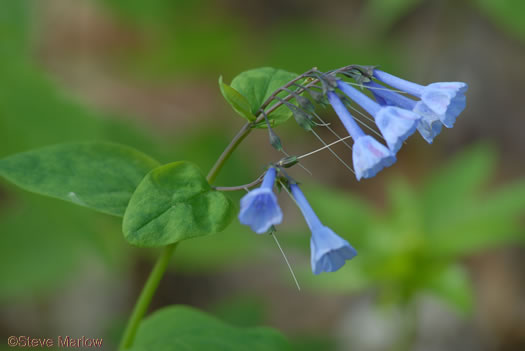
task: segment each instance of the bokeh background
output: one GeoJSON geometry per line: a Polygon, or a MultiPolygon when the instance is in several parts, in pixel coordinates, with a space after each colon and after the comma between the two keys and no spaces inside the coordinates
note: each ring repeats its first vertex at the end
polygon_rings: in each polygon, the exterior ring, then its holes
{"type": "MultiPolygon", "coordinates": [[[[351,64],[378,65],[394,74],[418,82],[468,81],[467,107],[453,129],[444,130],[430,146],[414,135],[399,153],[397,163],[374,178],[359,182],[327,151],[304,160],[312,176],[297,167],[291,171],[302,182],[304,192],[324,222],[355,245],[360,255],[337,273],[314,276],[309,271],[309,232],[299,213],[285,193],[279,196],[286,217],[277,234],[303,289],[298,291],[271,236],[258,236],[235,222],[223,233],[182,243],[150,309],[172,304],[193,305],[235,325],[267,325],[285,332],[295,350],[525,350],[525,162],[523,85],[525,81],[525,2],[518,0],[403,0],[291,1],[65,0],[0,0],[0,157],[50,144],[83,140],[108,140],[134,146],[162,161],[191,160],[207,171],[243,122],[221,97],[216,80],[221,74],[227,83],[241,71],[266,65],[301,73],[315,66],[324,71],[351,64]]],[[[0,179],[0,333],[2,350],[9,335],[51,336],[68,335],[103,337],[108,350],[113,348],[158,251],[132,248],[125,242],[117,219],[22,191],[0,179]]],[[[281,158],[269,145],[264,129],[249,137],[218,178],[217,185],[240,185],[255,179],[267,163],[281,158]]],[[[287,152],[298,155],[319,148],[319,142],[291,121],[277,129],[287,152]]],[[[343,135],[344,131],[329,110],[322,113],[343,135]]],[[[334,141],[332,135],[320,131],[325,140],[334,141]]],[[[344,149],[336,149],[350,161],[344,149]]]]}

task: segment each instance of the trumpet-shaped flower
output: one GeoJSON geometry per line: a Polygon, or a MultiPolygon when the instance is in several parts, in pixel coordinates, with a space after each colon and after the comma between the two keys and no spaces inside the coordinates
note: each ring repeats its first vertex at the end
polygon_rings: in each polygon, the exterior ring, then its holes
{"type": "Polygon", "coordinates": [[[380,81],[400,90],[408,93],[419,98],[428,108],[439,116],[442,123],[448,128],[452,128],[458,115],[463,111],[466,105],[466,100],[465,93],[469,86],[463,82],[440,82],[434,83],[424,86],[402,79],[382,71],[375,69],[374,76],[380,81]]]}
{"type": "Polygon", "coordinates": [[[414,133],[421,117],[417,114],[410,110],[395,106],[382,106],[378,103],[345,82],[339,80],[338,85],[339,89],[374,117],[376,124],[384,138],[390,150],[395,153],[401,148],[402,144],[408,137],[414,133]]]}
{"type": "Polygon", "coordinates": [[[322,224],[308,202],[297,184],[291,184],[291,192],[303,215],[312,233],[311,240],[311,266],[314,274],[319,274],[323,272],[333,272],[338,270],[344,265],[346,260],[350,260],[357,255],[357,251],[345,240],[339,236],[330,229],[322,224]]]}
{"type": "Polygon", "coordinates": [[[330,103],[348,132],[354,140],[354,145],[352,150],[353,156],[353,165],[357,180],[364,178],[370,178],[374,176],[382,169],[395,163],[396,159],[392,152],[372,137],[365,134],[357,124],[353,117],[344,105],[335,92],[328,92],[327,96],[330,103]]]}
{"type": "Polygon", "coordinates": [[[241,199],[241,209],[238,217],[241,223],[250,226],[252,230],[259,234],[267,232],[272,225],[276,225],[281,223],[283,215],[281,210],[277,202],[277,198],[272,190],[275,182],[276,174],[276,168],[270,167],[264,177],[262,184],[259,188],[252,190],[241,199]]]}
{"type": "Polygon", "coordinates": [[[404,109],[411,110],[421,116],[421,118],[417,126],[417,130],[428,143],[432,143],[434,138],[442,131],[442,124],[440,116],[433,111],[421,101],[416,101],[394,92],[375,82],[374,81],[363,83],[373,94],[376,99],[376,101],[382,105],[391,105],[400,107],[404,109]]]}
{"type": "Polygon", "coordinates": [[[365,135],[355,140],[353,147],[353,164],[357,179],[358,181],[362,178],[369,178],[373,177],[384,168],[392,165],[397,160],[389,149],[384,146],[371,136],[365,135]]]}

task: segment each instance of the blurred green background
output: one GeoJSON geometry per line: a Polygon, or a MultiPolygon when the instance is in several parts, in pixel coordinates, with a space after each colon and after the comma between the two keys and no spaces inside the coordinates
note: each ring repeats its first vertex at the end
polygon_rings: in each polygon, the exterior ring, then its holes
{"type": "MultiPolygon", "coordinates": [[[[349,240],[360,254],[337,273],[312,276],[309,266],[309,232],[297,209],[284,193],[279,196],[286,217],[277,234],[303,288],[298,292],[274,241],[268,236],[257,236],[234,221],[226,232],[181,243],[151,309],[171,304],[193,305],[237,326],[265,325],[277,328],[288,336],[294,350],[525,350],[525,226],[525,145],[522,95],[525,78],[525,2],[516,0],[356,0],[324,2],[301,0],[255,2],[194,0],[0,0],[0,157],[45,145],[78,140],[108,140],[133,146],[164,162],[189,159],[207,171],[243,122],[222,99],[216,81],[221,74],[228,83],[237,73],[263,65],[301,73],[315,66],[324,71],[350,64],[377,65],[395,74],[417,82],[464,81],[469,83],[467,108],[453,129],[443,131],[431,146],[414,136],[399,154],[397,163],[372,179],[359,182],[326,151],[304,160],[312,176],[297,167],[291,173],[304,183],[303,190],[324,223],[349,240]]],[[[0,179],[0,334],[4,341],[11,335],[51,336],[68,335],[103,337],[108,350],[113,348],[158,251],[131,248],[122,237],[119,220],[61,202],[26,193],[0,179]]],[[[255,179],[266,164],[280,157],[267,143],[267,134],[262,130],[252,134],[228,163],[216,183],[222,185],[240,185],[255,179]]],[[[317,140],[290,122],[277,129],[287,152],[299,155],[321,146],[317,140]]],[[[343,134],[331,111],[322,113],[343,134]]],[[[334,141],[330,135],[321,131],[324,140],[334,141]]],[[[348,161],[351,155],[337,148],[348,161]]]]}

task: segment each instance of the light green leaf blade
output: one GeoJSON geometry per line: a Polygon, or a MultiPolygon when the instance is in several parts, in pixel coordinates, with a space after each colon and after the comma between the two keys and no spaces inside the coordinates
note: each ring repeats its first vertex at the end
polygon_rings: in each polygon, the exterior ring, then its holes
{"type": "Polygon", "coordinates": [[[483,186],[493,175],[495,169],[496,157],[494,149],[487,145],[483,144],[479,144],[471,147],[462,152],[444,166],[437,171],[426,181],[422,192],[423,204],[425,209],[431,218],[436,212],[443,212],[443,210],[448,208],[455,212],[456,208],[454,206],[463,205],[463,201],[471,196],[483,186]]]}
{"type": "Polygon", "coordinates": [[[139,329],[131,351],[247,351],[280,351],[289,350],[289,344],[283,336],[273,329],[261,327],[253,328],[234,327],[195,309],[183,306],[173,306],[159,310],[143,321],[139,329]]]}
{"type": "MultiPolygon", "coordinates": [[[[264,67],[246,71],[240,74],[233,79],[231,83],[231,87],[240,93],[249,102],[252,114],[256,115],[264,102],[278,89],[293,79],[297,77],[297,74],[282,70],[269,67],[264,67]]],[[[283,123],[292,116],[292,112],[284,106],[281,106],[271,113],[268,117],[273,126],[283,123]]],[[[259,127],[265,127],[264,122],[259,127]]]]}
{"type": "Polygon", "coordinates": [[[212,189],[197,166],[191,163],[182,161],[168,164],[156,168],[146,175],[137,188],[130,201],[123,220],[123,231],[126,238],[133,245],[145,247],[163,246],[193,237],[205,235],[222,231],[230,222],[235,214],[233,202],[222,193],[212,189]]]}
{"type": "Polygon", "coordinates": [[[525,244],[525,232],[519,221],[520,215],[525,212],[525,181],[519,181],[501,188],[493,193],[480,199],[474,199],[462,210],[452,215],[435,227],[435,231],[430,238],[429,246],[435,256],[459,256],[471,254],[486,249],[507,244],[513,244],[518,243],[525,244]]]}
{"type": "Polygon", "coordinates": [[[123,216],[129,200],[136,187],[149,170],[157,166],[158,162],[148,156],[129,147],[121,145],[103,142],[86,142],[54,145],[13,155],[4,159],[0,160],[0,175],[20,187],[28,191],[64,200],[105,213],[117,216],[123,216]]]}
{"type": "Polygon", "coordinates": [[[255,115],[251,112],[251,108],[250,104],[247,99],[236,90],[230,86],[224,83],[221,75],[219,78],[219,84],[220,90],[222,94],[225,99],[232,107],[237,113],[249,121],[253,121],[256,119],[255,115]]]}

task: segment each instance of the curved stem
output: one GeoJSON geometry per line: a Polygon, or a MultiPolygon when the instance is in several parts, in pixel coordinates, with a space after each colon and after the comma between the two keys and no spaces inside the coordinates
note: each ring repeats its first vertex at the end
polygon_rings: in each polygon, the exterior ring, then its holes
{"type": "Polygon", "coordinates": [[[119,350],[125,350],[132,346],[137,330],[142,319],[147,310],[155,292],[166,270],[171,257],[178,243],[164,246],[161,256],[158,259],[144,286],[140,295],[136,303],[123,335],[120,343],[119,350]]]}
{"type": "Polygon", "coordinates": [[[211,184],[215,179],[227,160],[231,155],[236,148],[246,137],[251,131],[252,127],[252,123],[246,123],[241,129],[235,136],[220,156],[209,172],[207,176],[207,181],[211,184]]]}
{"type": "Polygon", "coordinates": [[[267,172],[264,172],[255,180],[247,184],[242,185],[238,186],[226,187],[213,187],[214,190],[221,191],[234,191],[243,190],[249,188],[251,188],[261,183],[262,183],[264,177],[266,173],[267,172]]]}

